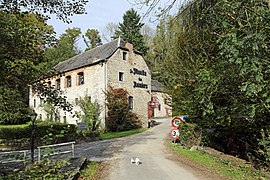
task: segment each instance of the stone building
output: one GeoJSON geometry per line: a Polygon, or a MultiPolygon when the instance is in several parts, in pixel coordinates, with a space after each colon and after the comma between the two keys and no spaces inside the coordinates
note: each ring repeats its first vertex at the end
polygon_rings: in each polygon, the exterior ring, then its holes
{"type": "MultiPolygon", "coordinates": [[[[74,114],[77,111],[81,111],[77,104],[80,97],[88,96],[92,102],[96,100],[101,105],[102,111],[100,115],[103,125],[104,125],[107,112],[105,96],[104,92],[107,90],[109,85],[115,88],[121,88],[127,90],[129,94],[129,98],[133,112],[137,113],[141,121],[146,125],[148,118],[148,103],[151,98],[151,73],[146,63],[139,52],[134,49],[132,44],[125,42],[119,38],[108,43],[95,48],[73,57],[56,65],[54,68],[57,73],[56,75],[44,79],[48,84],[55,85],[55,88],[61,90],[63,96],[66,96],[67,101],[73,105],[72,113],[59,110],[59,117],[61,122],[65,122],[75,124],[78,119],[74,114]]],[[[46,119],[46,114],[42,106],[43,98],[38,95],[30,92],[30,107],[34,109],[41,119],[46,119]]]]}
{"type": "Polygon", "coordinates": [[[148,116],[149,118],[156,117],[167,117],[172,115],[172,109],[171,105],[172,99],[170,95],[166,92],[164,85],[159,82],[156,80],[152,80],[151,83],[151,100],[148,104],[148,116]]]}

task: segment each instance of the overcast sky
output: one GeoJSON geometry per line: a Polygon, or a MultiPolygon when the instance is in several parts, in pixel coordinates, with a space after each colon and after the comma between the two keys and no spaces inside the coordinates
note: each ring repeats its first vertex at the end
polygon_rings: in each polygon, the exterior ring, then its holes
{"type": "MultiPolygon", "coordinates": [[[[108,23],[113,22],[117,23],[122,22],[122,18],[124,13],[129,9],[134,8],[142,17],[147,9],[147,7],[141,8],[138,6],[134,5],[134,1],[130,0],[130,2],[127,0],[89,0],[86,6],[86,10],[87,14],[80,15],[76,15],[71,17],[72,23],[70,24],[65,23],[60,20],[55,18],[55,16],[51,16],[51,19],[47,23],[53,26],[58,36],[64,32],[67,28],[71,28],[76,27],[81,28],[83,34],[88,28],[102,30],[108,23]]],[[[142,21],[149,25],[154,29],[157,22],[152,22],[155,18],[154,13],[153,13],[142,21]]],[[[79,41],[79,45],[83,50],[83,42],[79,41]]],[[[169,2],[172,0],[161,0],[165,2],[169,2]]]]}

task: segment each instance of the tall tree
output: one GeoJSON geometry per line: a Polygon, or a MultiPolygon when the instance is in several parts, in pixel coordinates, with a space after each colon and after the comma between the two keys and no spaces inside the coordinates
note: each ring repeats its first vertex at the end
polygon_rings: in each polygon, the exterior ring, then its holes
{"type": "Polygon", "coordinates": [[[44,46],[52,41],[54,33],[52,27],[46,25],[46,20],[43,16],[29,13],[23,13],[17,12],[12,14],[4,11],[0,11],[0,65],[1,69],[0,74],[1,79],[0,86],[0,115],[1,123],[17,123],[25,118],[25,114],[27,114],[28,98],[28,84],[36,78],[38,73],[37,65],[44,61],[43,55],[44,53],[44,46]]]}
{"type": "Polygon", "coordinates": [[[165,36],[159,36],[159,30],[154,41],[159,43],[154,47],[160,54],[154,54],[158,61],[157,66],[157,71],[161,72],[157,78],[163,81],[172,92],[174,99],[173,105],[175,114],[189,114],[192,118],[190,119],[202,127],[215,129],[214,134],[209,139],[210,144],[225,151],[250,160],[255,159],[269,165],[270,135],[269,136],[270,122],[270,108],[269,89],[270,85],[269,40],[269,20],[270,10],[266,1],[255,1],[245,0],[225,1],[221,0],[213,1],[204,0],[199,3],[192,3],[178,15],[177,19],[172,20],[165,28],[164,32],[165,36]]]}
{"type": "Polygon", "coordinates": [[[45,57],[47,61],[41,64],[40,63],[40,68],[44,70],[43,71],[44,73],[50,70],[56,65],[60,62],[68,59],[80,53],[80,52],[76,44],[80,37],[81,32],[80,28],[69,28],[64,31],[66,32],[62,34],[59,39],[54,46],[50,47],[45,50],[45,57]]]}
{"type": "Polygon", "coordinates": [[[133,44],[135,48],[136,49],[142,53],[144,56],[146,53],[148,48],[146,47],[143,36],[141,33],[141,28],[142,28],[144,24],[140,22],[141,20],[141,18],[134,9],[131,9],[127,11],[126,12],[123,16],[123,23],[119,23],[118,31],[117,29],[114,36],[114,38],[116,38],[120,37],[124,40],[129,42],[133,44]]]}
{"type": "Polygon", "coordinates": [[[95,29],[88,29],[85,34],[85,36],[83,36],[84,41],[87,47],[86,50],[88,50],[96,47],[102,43],[101,40],[101,38],[99,34],[99,31],[95,29]]]}

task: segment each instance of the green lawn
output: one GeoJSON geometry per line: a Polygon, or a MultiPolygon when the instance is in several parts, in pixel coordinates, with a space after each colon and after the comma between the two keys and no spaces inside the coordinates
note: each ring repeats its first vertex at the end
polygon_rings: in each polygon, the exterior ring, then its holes
{"type": "Polygon", "coordinates": [[[29,123],[16,125],[0,125],[0,128],[21,128],[29,126],[31,123],[30,121],[29,123]]]}
{"type": "Polygon", "coordinates": [[[123,137],[139,133],[143,132],[147,130],[147,128],[142,128],[140,129],[130,130],[128,131],[118,132],[102,133],[101,132],[100,137],[103,141],[105,139],[109,139],[123,137]]]}
{"type": "Polygon", "coordinates": [[[265,179],[262,172],[258,171],[253,171],[250,166],[249,166],[245,164],[235,165],[231,162],[228,160],[224,160],[199,151],[191,151],[187,149],[185,149],[177,145],[173,145],[171,142],[169,145],[170,149],[171,148],[177,153],[182,156],[186,157],[190,159],[194,162],[204,166],[208,168],[212,171],[225,177],[229,179],[235,180],[244,179],[250,180],[255,179],[265,179]]]}

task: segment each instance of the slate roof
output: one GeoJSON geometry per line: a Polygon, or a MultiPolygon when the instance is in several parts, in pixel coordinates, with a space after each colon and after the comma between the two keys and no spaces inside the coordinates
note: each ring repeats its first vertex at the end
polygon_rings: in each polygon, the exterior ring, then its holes
{"type": "Polygon", "coordinates": [[[151,91],[158,92],[166,92],[165,87],[163,84],[156,80],[151,80],[151,91]]]}
{"type": "Polygon", "coordinates": [[[60,72],[64,72],[72,70],[86,66],[99,62],[108,58],[119,48],[121,48],[126,49],[125,44],[126,44],[123,40],[117,39],[115,39],[115,40],[87,51],[78,55],[75,56],[65,61],[58,63],[54,68],[55,71],[60,72]]]}

